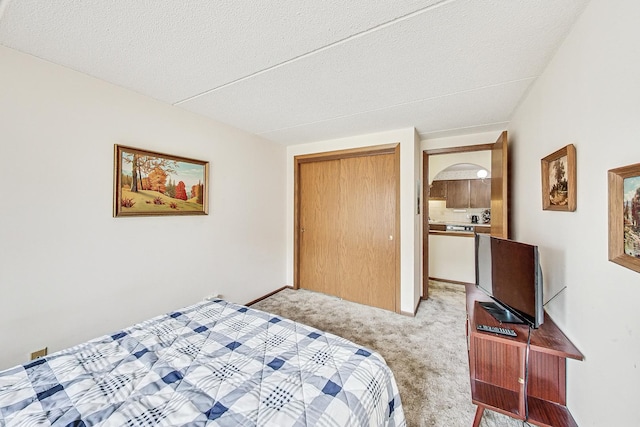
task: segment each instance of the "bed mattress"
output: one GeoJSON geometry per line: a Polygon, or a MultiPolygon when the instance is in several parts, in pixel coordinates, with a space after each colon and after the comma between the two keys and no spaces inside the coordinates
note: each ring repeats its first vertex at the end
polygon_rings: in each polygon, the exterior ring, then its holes
{"type": "Polygon", "coordinates": [[[380,355],[340,337],[264,312],[218,299],[204,302],[148,320],[108,336],[104,336],[0,373],[0,426],[238,426],[405,426],[405,419],[396,383],[392,373],[380,355]]]}

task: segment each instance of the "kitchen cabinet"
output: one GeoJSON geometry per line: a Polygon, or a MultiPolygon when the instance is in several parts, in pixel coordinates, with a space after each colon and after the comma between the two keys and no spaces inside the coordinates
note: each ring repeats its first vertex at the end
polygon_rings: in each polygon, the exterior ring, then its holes
{"type": "Polygon", "coordinates": [[[447,194],[447,181],[443,180],[436,180],[438,181],[433,181],[430,187],[429,198],[431,200],[446,200],[447,194]]]}
{"type": "Polygon", "coordinates": [[[457,180],[441,181],[446,183],[446,208],[459,208],[463,209],[470,208],[490,208],[491,204],[491,188],[490,179],[474,179],[457,180]]]}
{"type": "Polygon", "coordinates": [[[469,208],[490,208],[491,204],[491,179],[485,179],[483,180],[479,179],[474,179],[469,181],[469,191],[470,197],[469,208]]]}
{"type": "Polygon", "coordinates": [[[469,208],[470,199],[469,184],[469,180],[448,180],[447,183],[447,189],[446,208],[469,208]]]}
{"type": "Polygon", "coordinates": [[[475,233],[486,234],[490,234],[491,230],[491,228],[490,224],[484,224],[482,225],[475,225],[474,228],[475,233]]]}

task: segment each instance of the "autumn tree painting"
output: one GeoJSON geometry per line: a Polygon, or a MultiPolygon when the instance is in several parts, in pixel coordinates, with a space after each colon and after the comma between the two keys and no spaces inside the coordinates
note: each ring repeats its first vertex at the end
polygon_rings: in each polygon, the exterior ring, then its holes
{"type": "Polygon", "coordinates": [[[193,185],[191,191],[191,196],[192,198],[196,198],[197,203],[202,203],[203,197],[203,186],[201,182],[197,182],[199,183],[197,185],[193,185]]]}
{"type": "Polygon", "coordinates": [[[187,200],[187,196],[184,182],[180,181],[176,187],[176,193],[175,198],[178,199],[183,200],[187,200]]]}
{"type": "Polygon", "coordinates": [[[189,215],[206,214],[208,209],[205,185],[208,179],[208,162],[169,155],[116,145],[115,150],[116,172],[114,178],[114,216],[157,215],[189,215]]]}

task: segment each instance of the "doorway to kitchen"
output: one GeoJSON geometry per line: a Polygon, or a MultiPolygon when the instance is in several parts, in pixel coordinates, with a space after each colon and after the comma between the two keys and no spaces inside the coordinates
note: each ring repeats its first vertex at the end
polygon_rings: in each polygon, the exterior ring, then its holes
{"type": "MultiPolygon", "coordinates": [[[[439,239],[445,236],[455,239],[473,237],[476,225],[479,232],[485,231],[494,236],[508,238],[509,234],[508,213],[508,153],[507,132],[503,131],[495,143],[428,150],[423,152],[423,195],[424,204],[423,227],[423,286],[422,299],[427,299],[429,294],[430,262],[431,257],[438,261],[447,261],[442,256],[444,251],[430,253],[429,237],[446,242],[449,253],[457,253],[456,245],[465,242],[461,240],[439,239]],[[490,178],[490,199],[488,209],[479,209],[488,202],[482,188],[490,178]],[[453,164],[459,165],[440,175],[439,179],[433,181],[437,174],[453,164]],[[488,174],[483,177],[476,175],[477,179],[468,175],[477,172],[484,169],[488,174]],[[473,163],[480,163],[476,169],[469,167],[473,163]],[[429,221],[432,213],[438,219],[429,221]],[[430,211],[430,204],[434,205],[434,213],[430,211]],[[429,200],[440,200],[431,204],[429,200]],[[487,223],[487,214],[490,219],[487,223]],[[479,223],[474,225],[471,221],[479,223]]],[[[472,247],[467,244],[468,248],[465,252],[468,262],[473,263],[472,247]]],[[[467,280],[450,280],[454,282],[466,282],[467,280]]]]}

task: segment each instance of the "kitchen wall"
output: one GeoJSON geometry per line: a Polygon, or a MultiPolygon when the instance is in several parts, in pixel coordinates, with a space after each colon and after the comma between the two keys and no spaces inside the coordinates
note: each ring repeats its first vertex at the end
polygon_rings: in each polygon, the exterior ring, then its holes
{"type": "MultiPolygon", "coordinates": [[[[449,167],[457,164],[464,163],[474,164],[485,169],[490,172],[491,170],[491,152],[487,150],[481,150],[483,151],[478,151],[433,155],[429,156],[429,184],[433,181],[434,177],[449,167]]],[[[443,140],[440,139],[430,139],[428,143],[437,143],[443,140]]],[[[460,176],[460,178],[476,178],[475,174],[471,174],[474,176],[460,176]]],[[[494,142],[496,140],[492,141],[490,139],[488,143],[494,142]]],[[[448,179],[456,179],[454,176],[448,179]]],[[[470,146],[475,144],[466,144],[470,146]]],[[[445,139],[450,141],[450,138],[445,139]]]]}
{"type": "MultiPolygon", "coordinates": [[[[428,185],[432,183],[435,176],[448,167],[460,163],[468,163],[475,164],[491,171],[491,156],[490,151],[483,151],[455,153],[429,156],[428,185]]],[[[445,148],[492,143],[498,138],[502,130],[446,137],[425,138],[421,142],[421,150],[424,151],[439,148],[445,148]]],[[[429,200],[428,205],[430,218],[434,221],[456,223],[471,223],[471,214],[480,216],[485,209],[452,209],[446,207],[446,201],[436,200],[429,200]]]]}
{"type": "Polygon", "coordinates": [[[479,217],[479,223],[482,223],[482,214],[485,209],[473,208],[460,209],[446,208],[446,201],[440,200],[429,200],[429,216],[432,221],[439,222],[443,222],[447,224],[471,224],[471,218],[474,214],[479,217]]]}
{"type": "Polygon", "coordinates": [[[245,303],[285,285],[285,147],[70,70],[0,46],[0,116],[2,120],[0,147],[0,181],[3,189],[0,206],[0,369],[26,361],[31,352],[46,346],[55,351],[197,301],[214,292],[232,301],[245,303]],[[113,150],[116,143],[210,161],[210,212],[208,216],[112,218],[113,150]]]}
{"type": "Polygon", "coordinates": [[[556,54],[515,112],[508,129],[513,158],[512,179],[514,238],[540,245],[547,300],[560,291],[559,296],[547,304],[546,309],[571,340],[585,354],[585,360],[568,362],[568,405],[580,426],[629,426],[639,424],[635,412],[640,396],[640,274],[608,260],[608,193],[607,170],[640,162],[640,25],[640,3],[630,0],[592,0],[556,54]],[[540,168],[540,159],[570,143],[574,144],[577,152],[577,211],[569,212],[542,211],[540,168]]]}

